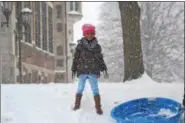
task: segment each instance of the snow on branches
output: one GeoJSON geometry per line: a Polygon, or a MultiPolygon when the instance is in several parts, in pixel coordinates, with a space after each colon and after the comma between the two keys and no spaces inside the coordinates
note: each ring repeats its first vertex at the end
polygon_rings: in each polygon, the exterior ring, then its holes
{"type": "Polygon", "coordinates": [[[100,8],[101,11],[99,17],[99,23],[97,27],[97,37],[99,41],[99,42],[102,46],[104,56],[108,69],[108,71],[111,76],[108,81],[112,81],[117,82],[123,81],[124,70],[123,49],[123,42],[122,35],[121,20],[119,8],[117,2],[106,2],[102,4],[100,8]]]}
{"type": "Polygon", "coordinates": [[[173,81],[184,81],[184,3],[182,2],[142,2],[140,3],[141,11],[141,33],[142,39],[143,51],[145,66],[146,70],[150,77],[151,77],[156,80],[161,82],[164,81],[172,82],[173,81]]]}

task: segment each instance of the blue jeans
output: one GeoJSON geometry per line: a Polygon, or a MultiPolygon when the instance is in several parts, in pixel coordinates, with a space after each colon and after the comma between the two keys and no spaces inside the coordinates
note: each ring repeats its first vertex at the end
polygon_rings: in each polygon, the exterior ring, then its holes
{"type": "Polygon", "coordinates": [[[77,94],[82,94],[84,90],[87,78],[89,80],[91,88],[92,91],[94,96],[95,96],[99,95],[99,91],[98,84],[97,75],[91,74],[81,74],[78,79],[78,85],[77,94]]]}

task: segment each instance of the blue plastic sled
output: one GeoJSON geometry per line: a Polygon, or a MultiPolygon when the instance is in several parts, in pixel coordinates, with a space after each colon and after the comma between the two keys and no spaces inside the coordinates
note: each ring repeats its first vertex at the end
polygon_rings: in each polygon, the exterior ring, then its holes
{"type": "Polygon", "coordinates": [[[165,98],[161,98],[158,97],[154,98],[143,98],[134,100],[124,103],[121,104],[112,109],[111,113],[111,117],[116,120],[117,123],[180,123],[181,117],[184,111],[181,107],[181,104],[173,100],[165,98]]]}

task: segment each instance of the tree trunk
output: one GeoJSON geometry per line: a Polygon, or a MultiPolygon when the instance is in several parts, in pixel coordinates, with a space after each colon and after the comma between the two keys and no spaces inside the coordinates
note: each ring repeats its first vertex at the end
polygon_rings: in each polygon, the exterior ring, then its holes
{"type": "Polygon", "coordinates": [[[124,46],[124,82],[130,80],[139,78],[144,72],[143,58],[142,51],[140,35],[140,9],[137,2],[134,2],[131,1],[127,2],[119,2],[119,6],[121,15],[122,27],[124,46]]]}

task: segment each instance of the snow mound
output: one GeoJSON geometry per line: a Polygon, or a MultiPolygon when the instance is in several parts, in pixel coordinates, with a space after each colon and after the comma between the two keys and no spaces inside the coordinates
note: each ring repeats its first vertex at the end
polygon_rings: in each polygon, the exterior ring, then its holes
{"type": "Polygon", "coordinates": [[[127,81],[124,83],[134,83],[132,84],[137,83],[141,84],[148,83],[146,84],[150,83],[154,83],[153,84],[158,82],[153,81],[147,74],[148,73],[144,73],[141,77],[135,80],[127,81]]]}

